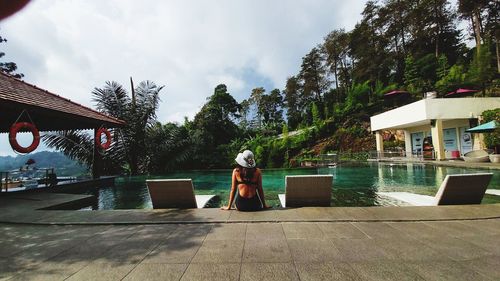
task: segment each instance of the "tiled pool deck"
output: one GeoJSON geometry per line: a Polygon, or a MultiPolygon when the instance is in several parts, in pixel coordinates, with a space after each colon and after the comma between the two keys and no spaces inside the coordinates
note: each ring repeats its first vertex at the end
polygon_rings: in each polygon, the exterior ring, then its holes
{"type": "Polygon", "coordinates": [[[214,209],[186,210],[65,211],[37,210],[76,197],[58,194],[38,194],[14,198],[0,197],[0,280],[264,280],[500,280],[500,204],[467,206],[423,207],[310,208],[278,209],[255,213],[244,213],[214,209]]]}

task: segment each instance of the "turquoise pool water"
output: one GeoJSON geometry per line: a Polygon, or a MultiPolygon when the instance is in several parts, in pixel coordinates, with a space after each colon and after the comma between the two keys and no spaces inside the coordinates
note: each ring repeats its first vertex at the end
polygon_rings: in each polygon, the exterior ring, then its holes
{"type": "MultiPolygon", "coordinates": [[[[492,172],[488,170],[441,167],[419,164],[359,163],[361,164],[341,164],[334,168],[282,169],[273,169],[263,170],[263,183],[266,200],[271,206],[279,206],[278,193],[284,193],[284,176],[289,175],[322,174],[333,174],[332,206],[368,206],[393,205],[398,203],[377,196],[377,191],[404,191],[430,195],[434,195],[447,174],[492,172]]],[[[114,187],[102,188],[95,193],[98,197],[98,205],[92,208],[97,209],[119,209],[152,208],[148,192],[145,183],[145,179],[162,178],[192,178],[196,194],[217,194],[219,198],[212,203],[212,207],[217,207],[227,203],[231,181],[231,170],[211,170],[209,171],[189,171],[172,173],[160,176],[144,176],[125,178],[118,178],[114,187]]],[[[488,188],[500,188],[500,171],[493,171],[494,175],[488,188]]],[[[500,203],[500,196],[485,195],[482,203],[500,203]]]]}

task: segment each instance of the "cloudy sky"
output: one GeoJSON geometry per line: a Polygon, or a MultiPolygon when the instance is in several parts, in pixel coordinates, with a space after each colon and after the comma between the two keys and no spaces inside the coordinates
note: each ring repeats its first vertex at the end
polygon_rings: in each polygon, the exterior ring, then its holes
{"type": "MultiPolygon", "coordinates": [[[[141,0],[32,0],[28,6],[16,14],[0,22],[0,34],[9,40],[0,46],[5,53],[4,61],[14,61],[25,76],[25,81],[89,107],[93,107],[90,93],[94,87],[102,87],[105,81],[114,80],[128,87],[130,76],[137,83],[144,80],[151,80],[160,85],[166,85],[161,95],[162,102],[158,114],[159,122],[181,122],[185,116],[192,119],[218,84],[224,83],[238,102],[247,98],[253,88],[262,86],[270,91],[275,88],[283,89],[287,77],[297,73],[303,56],[313,47],[322,42],[323,37],[330,31],[337,28],[351,30],[359,19],[365,0],[217,0],[171,0],[163,1],[141,0]]],[[[0,155],[12,155],[7,138],[2,136],[0,140],[0,155]]]]}

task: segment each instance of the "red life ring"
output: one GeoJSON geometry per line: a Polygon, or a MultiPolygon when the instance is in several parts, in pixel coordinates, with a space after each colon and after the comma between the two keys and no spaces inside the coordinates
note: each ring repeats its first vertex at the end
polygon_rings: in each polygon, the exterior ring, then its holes
{"type": "Polygon", "coordinates": [[[25,122],[19,122],[12,125],[9,132],[9,141],[12,149],[20,153],[29,153],[35,150],[38,146],[40,142],[40,135],[38,130],[33,123],[25,122]],[[32,133],[33,137],[33,142],[27,147],[23,147],[18,143],[16,138],[18,132],[23,129],[27,129],[32,133]]]}
{"type": "Polygon", "coordinates": [[[111,143],[111,135],[109,131],[106,128],[102,127],[97,131],[96,136],[96,145],[104,150],[108,149],[110,147],[111,143]],[[104,133],[106,137],[106,141],[105,143],[101,143],[101,135],[104,133]]]}

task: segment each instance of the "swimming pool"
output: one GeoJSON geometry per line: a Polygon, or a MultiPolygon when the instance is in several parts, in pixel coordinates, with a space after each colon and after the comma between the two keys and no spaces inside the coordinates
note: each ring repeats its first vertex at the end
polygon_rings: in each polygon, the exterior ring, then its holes
{"type": "MultiPolygon", "coordinates": [[[[334,168],[269,169],[263,170],[263,183],[266,200],[270,206],[279,206],[278,193],[284,193],[284,177],[288,175],[333,174],[332,206],[369,206],[394,205],[398,202],[376,196],[378,191],[404,191],[430,195],[434,195],[447,174],[493,172],[494,176],[488,188],[500,188],[500,171],[446,167],[418,164],[361,163],[340,164],[334,168]]],[[[153,208],[150,199],[145,183],[145,179],[168,178],[192,178],[196,194],[217,194],[219,199],[213,202],[212,207],[217,207],[227,203],[231,181],[231,170],[211,170],[209,171],[191,171],[177,172],[159,176],[142,176],[126,178],[118,178],[114,187],[102,188],[92,194],[98,196],[98,203],[93,209],[122,209],[153,208]]],[[[500,203],[500,196],[485,195],[482,203],[500,203]]]]}

